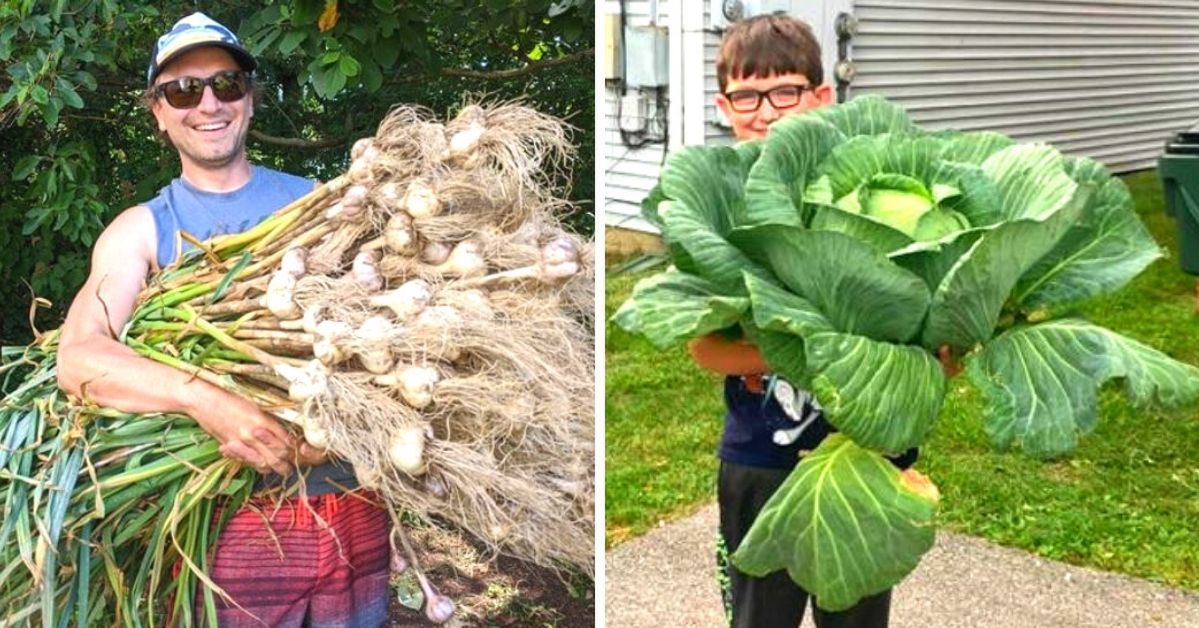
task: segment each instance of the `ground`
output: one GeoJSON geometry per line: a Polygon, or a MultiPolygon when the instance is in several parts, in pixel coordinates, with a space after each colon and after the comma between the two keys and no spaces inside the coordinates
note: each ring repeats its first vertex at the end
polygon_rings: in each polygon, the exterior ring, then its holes
{"type": "MultiPolygon", "coordinates": [[[[508,557],[490,558],[461,534],[433,528],[410,530],[412,541],[429,578],[442,594],[451,597],[458,606],[454,619],[442,626],[530,627],[582,628],[594,626],[594,582],[586,576],[577,574],[558,574],[550,569],[508,557]]],[[[412,628],[434,626],[422,613],[405,607],[393,596],[389,627],[412,628]]]]}

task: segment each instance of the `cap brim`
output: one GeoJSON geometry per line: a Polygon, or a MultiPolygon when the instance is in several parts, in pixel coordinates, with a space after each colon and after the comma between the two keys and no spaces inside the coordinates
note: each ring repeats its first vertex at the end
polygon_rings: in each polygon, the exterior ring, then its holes
{"type": "Polygon", "coordinates": [[[230,52],[242,69],[246,71],[252,71],[256,69],[256,61],[244,48],[227,42],[217,41],[205,41],[183,46],[173,52],[161,63],[155,69],[148,82],[152,84],[159,74],[175,60],[182,55],[194,49],[205,47],[220,47],[230,52]]]}

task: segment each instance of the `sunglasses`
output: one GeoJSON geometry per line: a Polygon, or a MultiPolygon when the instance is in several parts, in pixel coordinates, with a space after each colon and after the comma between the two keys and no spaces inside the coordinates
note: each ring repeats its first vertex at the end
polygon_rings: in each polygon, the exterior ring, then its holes
{"type": "Polygon", "coordinates": [[[183,77],[162,83],[153,88],[153,96],[164,98],[168,104],[177,109],[185,109],[197,106],[203,98],[203,93],[206,86],[211,86],[214,96],[222,102],[233,102],[242,99],[248,92],[250,81],[248,73],[240,70],[226,70],[207,78],[183,77]]]}
{"type": "Polygon", "coordinates": [[[805,91],[814,91],[816,86],[810,85],[781,85],[766,91],[750,90],[740,90],[724,93],[732,110],[738,113],[750,113],[758,110],[761,104],[762,96],[766,97],[775,109],[786,109],[798,105],[805,91]]]}

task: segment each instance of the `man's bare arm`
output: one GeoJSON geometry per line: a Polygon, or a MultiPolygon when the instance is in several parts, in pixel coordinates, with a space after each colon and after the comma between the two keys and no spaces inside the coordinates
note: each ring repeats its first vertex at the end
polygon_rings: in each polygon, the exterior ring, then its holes
{"type": "Polygon", "coordinates": [[[103,233],[93,249],[91,273],[70,307],[61,333],[58,366],[58,384],[68,393],[119,410],[136,413],[172,412],[187,413],[222,444],[221,452],[265,470],[288,474],[293,455],[293,439],[277,420],[263,413],[255,404],[173,368],[142,357],[115,339],[129,319],[155,256],[154,220],[146,207],[136,207],[122,213],[103,233]]]}

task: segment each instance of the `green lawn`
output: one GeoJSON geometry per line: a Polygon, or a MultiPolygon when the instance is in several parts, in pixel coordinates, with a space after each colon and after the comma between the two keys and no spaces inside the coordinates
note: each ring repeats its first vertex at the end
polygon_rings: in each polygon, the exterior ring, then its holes
{"type": "MultiPolygon", "coordinates": [[[[1124,401],[1116,384],[1109,384],[1102,398],[1099,428],[1084,438],[1076,454],[1065,460],[1045,464],[1014,454],[997,454],[990,451],[982,428],[980,399],[964,377],[953,380],[952,391],[932,437],[923,450],[919,467],[932,477],[943,493],[940,521],[945,528],[1030,550],[1046,557],[1147,578],[1199,590],[1199,408],[1137,411],[1124,401]]],[[[693,367],[682,348],[663,352],[609,324],[607,328],[606,500],[607,538],[609,546],[645,532],[660,522],[684,516],[714,499],[715,451],[721,428],[722,406],[718,379],[693,367]]],[[[1194,280],[1179,270],[1175,254],[1157,262],[1117,295],[1092,304],[1084,310],[1087,318],[1195,364],[1199,362],[1199,325],[1193,309],[1194,280]]],[[[1162,212],[1163,199],[1155,171],[1126,176],[1143,220],[1163,247],[1175,251],[1175,223],[1162,212]]],[[[609,279],[606,289],[609,316],[627,296],[638,276],[609,279]]]]}

